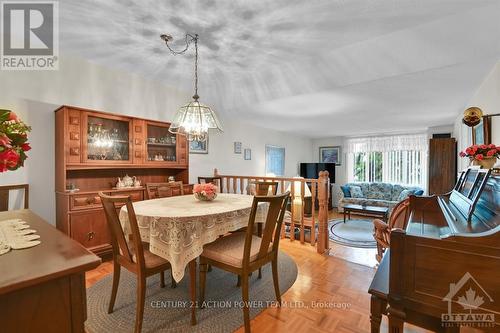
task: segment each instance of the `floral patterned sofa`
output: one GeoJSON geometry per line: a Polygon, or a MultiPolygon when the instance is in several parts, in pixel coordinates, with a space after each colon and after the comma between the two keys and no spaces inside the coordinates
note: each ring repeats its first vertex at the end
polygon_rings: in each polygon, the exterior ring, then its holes
{"type": "Polygon", "coordinates": [[[349,204],[356,204],[363,205],[387,207],[391,210],[399,202],[411,195],[422,195],[424,191],[419,187],[378,182],[366,183],[362,182],[360,183],[348,183],[339,187],[338,200],[338,211],[343,212],[344,205],[349,204]]]}

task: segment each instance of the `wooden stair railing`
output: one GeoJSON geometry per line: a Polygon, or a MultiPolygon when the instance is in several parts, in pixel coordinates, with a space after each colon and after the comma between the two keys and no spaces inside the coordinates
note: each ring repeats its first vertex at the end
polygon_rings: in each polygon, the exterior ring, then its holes
{"type": "MultiPolygon", "coordinates": [[[[290,241],[295,241],[295,229],[299,228],[299,239],[302,245],[305,243],[305,230],[310,229],[310,242],[311,246],[316,246],[318,253],[326,253],[329,249],[328,226],[328,202],[330,187],[329,175],[327,171],[320,171],[318,179],[312,179],[281,177],[249,176],[231,175],[221,175],[216,168],[214,171],[214,177],[220,177],[221,186],[224,193],[247,194],[247,187],[254,182],[263,181],[271,181],[278,182],[278,193],[281,194],[285,192],[290,185],[291,201],[291,217],[289,222],[290,226],[290,241]],[[304,217],[304,199],[305,187],[310,183],[311,199],[311,217],[304,217]],[[295,204],[293,199],[298,191],[300,194],[300,202],[302,203],[301,216],[299,217],[295,216],[295,204]],[[316,198],[318,199],[319,209],[317,216],[315,205],[316,198]],[[315,231],[317,227],[318,235],[315,231]]],[[[285,237],[285,222],[282,226],[281,238],[285,237]]]]}

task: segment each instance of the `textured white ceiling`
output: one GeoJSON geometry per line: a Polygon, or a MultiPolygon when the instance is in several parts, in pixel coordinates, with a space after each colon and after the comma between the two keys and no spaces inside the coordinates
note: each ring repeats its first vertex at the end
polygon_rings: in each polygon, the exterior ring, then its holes
{"type": "Polygon", "coordinates": [[[192,91],[193,52],[183,56],[172,56],[158,36],[162,33],[169,33],[180,42],[186,32],[200,34],[200,98],[221,114],[281,130],[317,137],[422,129],[431,126],[451,124],[500,57],[500,0],[268,0],[262,1],[200,0],[194,1],[66,0],[60,2],[62,50],[104,65],[124,69],[187,91],[192,91]]]}

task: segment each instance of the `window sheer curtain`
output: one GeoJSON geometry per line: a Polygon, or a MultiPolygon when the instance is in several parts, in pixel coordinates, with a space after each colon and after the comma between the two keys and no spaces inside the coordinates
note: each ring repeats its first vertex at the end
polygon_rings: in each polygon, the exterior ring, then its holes
{"type": "Polygon", "coordinates": [[[352,138],[347,140],[345,149],[348,157],[347,167],[348,181],[378,181],[408,185],[415,185],[426,189],[427,183],[428,138],[426,134],[411,134],[409,135],[400,135],[373,137],[352,138]],[[374,163],[374,158],[378,158],[378,163],[374,163]],[[373,168],[379,168],[378,172],[373,168]],[[378,175],[375,179],[373,175],[378,175]]]}

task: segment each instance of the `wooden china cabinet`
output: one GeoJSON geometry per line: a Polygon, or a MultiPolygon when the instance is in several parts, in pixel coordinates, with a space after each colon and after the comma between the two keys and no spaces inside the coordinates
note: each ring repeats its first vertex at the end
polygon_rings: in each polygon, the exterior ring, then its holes
{"type": "Polygon", "coordinates": [[[147,196],[144,185],[149,182],[166,182],[168,177],[172,176],[185,184],[184,193],[192,193],[192,185],[188,184],[189,157],[188,152],[188,145],[185,135],[173,135],[168,131],[169,123],[107,113],[68,106],[62,106],[55,111],[56,151],[55,155],[56,185],[56,223],[58,228],[90,250],[103,257],[111,254],[110,238],[98,192],[102,191],[111,195],[130,195],[134,201],[146,200],[147,196]],[[122,178],[127,175],[141,181],[141,186],[124,188],[116,188],[118,177],[122,178]]]}

